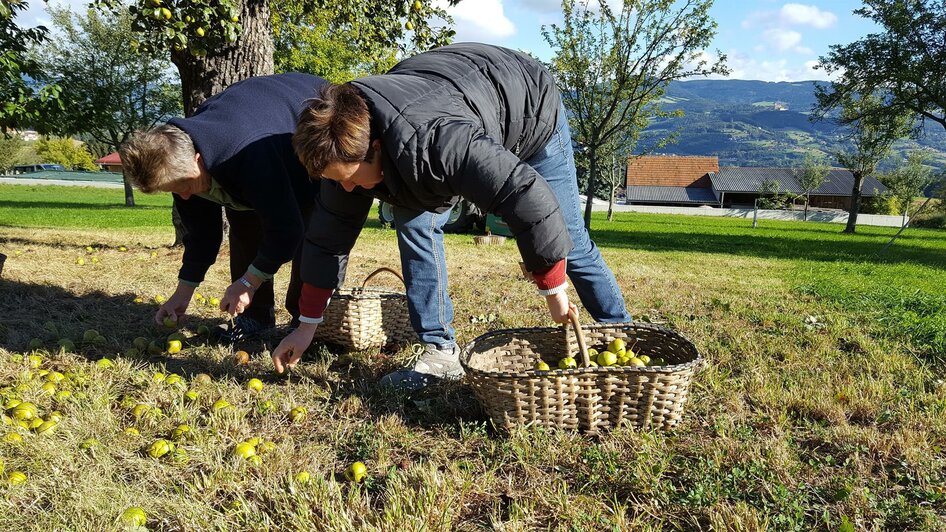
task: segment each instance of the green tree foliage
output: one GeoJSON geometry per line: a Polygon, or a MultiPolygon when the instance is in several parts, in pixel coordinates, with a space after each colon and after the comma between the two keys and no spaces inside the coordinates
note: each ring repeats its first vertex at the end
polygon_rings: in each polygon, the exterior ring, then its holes
{"type": "Polygon", "coordinates": [[[324,11],[304,12],[300,3],[294,0],[274,0],[272,19],[275,47],[274,54],[276,72],[306,72],[321,76],[335,83],[342,83],[361,76],[385,72],[397,62],[400,50],[395,46],[372,43],[359,44],[359,28],[371,22],[361,19],[354,24],[338,27],[334,22],[331,15],[324,11]]]}
{"type": "MultiPolygon", "coordinates": [[[[73,13],[67,8],[49,7],[57,37],[35,51],[44,66],[44,81],[62,88],[62,108],[46,114],[44,129],[60,135],[84,135],[116,152],[136,129],[150,128],[181,112],[180,88],[168,73],[171,64],[158,53],[133,50],[132,17],[123,11],[107,19],[91,8],[84,14],[73,13]]],[[[134,206],[133,190],[126,180],[125,187],[126,205],[134,206]]]]}
{"type": "Polygon", "coordinates": [[[37,141],[35,147],[36,151],[44,163],[51,163],[60,164],[66,168],[72,170],[98,171],[98,168],[91,154],[83,143],[70,138],[45,138],[37,141]]]}
{"type": "Polygon", "coordinates": [[[22,138],[17,135],[7,135],[9,136],[0,135],[0,174],[6,173],[14,166],[21,163],[22,152],[26,146],[26,142],[22,138]]]}
{"type": "Polygon", "coordinates": [[[906,160],[901,162],[891,171],[877,177],[890,191],[897,204],[897,212],[902,213],[905,223],[908,212],[915,198],[923,194],[924,190],[934,182],[934,176],[933,169],[925,163],[932,157],[928,151],[919,150],[909,153],[906,160]]]}
{"type": "Polygon", "coordinates": [[[624,0],[620,9],[612,10],[608,3],[585,0],[563,0],[564,23],[543,28],[543,36],[555,52],[551,67],[562,90],[566,108],[570,111],[573,138],[588,149],[588,197],[585,212],[585,225],[590,226],[591,205],[601,158],[603,147],[613,138],[618,137],[623,145],[617,152],[628,153],[635,146],[641,132],[653,118],[669,116],[660,106],[660,101],[670,81],[715,73],[727,74],[724,54],[712,61],[703,53],[716,33],[716,22],[708,15],[713,0],[624,0]]]}
{"type": "Polygon", "coordinates": [[[795,171],[794,177],[803,190],[803,194],[805,198],[804,220],[807,221],[809,203],[811,192],[819,188],[825,181],[831,167],[821,158],[809,153],[805,155],[801,168],[795,171]]]}
{"type": "Polygon", "coordinates": [[[946,38],[946,3],[941,0],[866,0],[856,13],[875,22],[881,29],[849,44],[832,46],[828,55],[821,58],[819,66],[831,74],[836,73],[841,77],[829,87],[821,87],[818,96],[820,110],[841,108],[846,100],[855,99],[857,94],[870,94],[878,92],[884,95],[885,105],[870,111],[892,117],[913,114],[939,123],[946,129],[946,38]]]}
{"type": "Polygon", "coordinates": [[[849,127],[848,134],[849,147],[838,152],[836,156],[841,165],[849,169],[854,177],[851,206],[844,233],[855,233],[857,214],[860,209],[862,185],[865,176],[874,174],[879,163],[887,157],[894,142],[907,136],[911,130],[914,122],[914,114],[892,114],[885,109],[886,105],[883,98],[873,93],[862,94],[848,93],[848,97],[840,100],[841,108],[838,123],[849,127]]]}
{"type": "Polygon", "coordinates": [[[28,6],[26,0],[2,0],[0,4],[0,132],[6,133],[9,129],[29,125],[49,107],[56,104],[60,88],[53,86],[38,88],[29,80],[36,78],[41,71],[41,65],[27,54],[30,47],[46,42],[48,30],[42,26],[31,28],[20,28],[16,22],[17,14],[28,6]]]}

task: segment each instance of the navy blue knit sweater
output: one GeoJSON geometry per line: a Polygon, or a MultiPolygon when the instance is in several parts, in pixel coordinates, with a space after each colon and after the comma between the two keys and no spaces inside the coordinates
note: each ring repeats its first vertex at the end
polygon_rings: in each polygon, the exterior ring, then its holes
{"type": "MultiPolygon", "coordinates": [[[[252,265],[263,272],[272,274],[293,258],[302,241],[305,230],[303,208],[313,205],[318,189],[292,151],[291,138],[306,100],[319,94],[326,81],[319,77],[296,73],[251,78],[236,83],[203,103],[192,117],[172,119],[168,122],[188,133],[211,176],[239,203],[253,208],[260,219],[263,231],[262,243],[252,265]]],[[[215,262],[222,239],[222,222],[220,205],[196,196],[184,200],[175,194],[174,199],[186,231],[184,256],[179,278],[186,281],[201,282],[210,266],[215,262]]]]}

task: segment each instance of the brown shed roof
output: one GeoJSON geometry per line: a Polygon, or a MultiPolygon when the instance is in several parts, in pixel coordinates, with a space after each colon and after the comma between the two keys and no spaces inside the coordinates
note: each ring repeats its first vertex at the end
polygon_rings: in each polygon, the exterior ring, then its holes
{"type": "Polygon", "coordinates": [[[638,157],[629,161],[627,169],[627,186],[691,187],[710,188],[711,183],[707,174],[719,171],[719,161],[717,156],[690,156],[655,155],[638,157]]]}

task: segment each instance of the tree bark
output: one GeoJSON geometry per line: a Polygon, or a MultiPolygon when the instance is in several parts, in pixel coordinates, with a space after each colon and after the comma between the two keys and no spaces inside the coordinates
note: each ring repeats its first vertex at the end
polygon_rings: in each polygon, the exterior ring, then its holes
{"type": "MultiPolygon", "coordinates": [[[[186,50],[171,52],[171,60],[179,70],[185,116],[191,116],[204,101],[233,84],[250,77],[274,74],[274,46],[271,32],[268,0],[237,0],[240,7],[240,20],[243,31],[232,45],[216,50],[210,50],[205,57],[196,57],[186,50]]],[[[178,215],[175,211],[172,215],[175,228],[175,247],[183,244],[184,231],[178,215]]],[[[234,113],[241,112],[235,108],[234,113]]]]}
{"type": "Polygon", "coordinates": [[[590,234],[590,226],[593,201],[596,177],[597,173],[597,157],[594,149],[589,149],[589,172],[587,190],[586,204],[584,216],[584,225],[590,234]]]}
{"type": "Polygon", "coordinates": [[[806,200],[804,214],[804,221],[808,221],[808,212],[810,201],[810,193],[806,193],[806,200]]]}
{"type": "Polygon", "coordinates": [[[852,190],[851,203],[851,207],[849,211],[849,216],[846,227],[843,232],[851,234],[855,233],[857,217],[861,202],[861,193],[864,177],[863,172],[858,170],[859,171],[853,171],[854,183],[852,190]]]}
{"type": "Polygon", "coordinates": [[[131,185],[124,174],[123,170],[123,182],[125,197],[125,205],[128,207],[134,207],[135,205],[134,193],[133,189],[131,185]]]}

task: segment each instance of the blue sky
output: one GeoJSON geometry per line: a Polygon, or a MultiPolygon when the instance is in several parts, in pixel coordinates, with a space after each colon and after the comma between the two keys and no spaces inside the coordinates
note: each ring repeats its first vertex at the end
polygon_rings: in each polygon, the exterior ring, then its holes
{"type": "MultiPolygon", "coordinates": [[[[826,79],[825,72],[811,68],[820,56],[826,54],[831,44],[847,44],[877,29],[872,23],[851,13],[862,4],[854,0],[825,0],[793,2],[769,0],[716,0],[711,12],[718,24],[718,33],[708,53],[713,54],[718,50],[727,55],[731,79],[752,79],[770,81],[790,81],[826,79]]],[[[455,19],[458,40],[487,42],[517,49],[527,50],[546,61],[554,54],[541,37],[541,26],[561,22],[561,0],[464,0],[450,10],[455,19]]],[[[49,23],[41,0],[31,0],[29,10],[19,18],[25,24],[49,23]]],[[[87,5],[88,0],[66,0],[75,9],[87,5]]],[[[613,6],[620,5],[622,0],[606,0],[613,6]]],[[[431,0],[445,4],[445,0],[431,0]]]]}
{"type": "MultiPolygon", "coordinates": [[[[717,37],[707,53],[714,54],[718,50],[727,55],[732,79],[752,79],[770,81],[790,81],[826,79],[825,72],[811,68],[820,56],[826,54],[831,44],[846,44],[876,30],[874,23],[853,14],[853,10],[861,6],[861,2],[852,0],[826,0],[794,2],[767,0],[716,0],[710,12],[718,24],[717,37]]],[[[554,54],[541,37],[541,26],[561,22],[561,0],[464,0],[457,6],[450,9],[455,19],[458,40],[489,42],[513,48],[527,50],[546,61],[554,54]]],[[[621,5],[621,0],[607,0],[612,7],[621,5]]]]}

